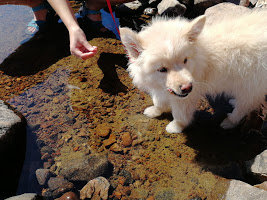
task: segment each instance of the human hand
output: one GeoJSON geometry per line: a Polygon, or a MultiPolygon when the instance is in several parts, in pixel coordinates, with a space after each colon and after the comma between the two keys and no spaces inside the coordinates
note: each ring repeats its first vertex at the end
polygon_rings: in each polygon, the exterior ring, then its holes
{"type": "Polygon", "coordinates": [[[70,44],[70,53],[85,60],[89,58],[94,56],[97,52],[97,47],[95,46],[91,46],[88,42],[84,33],[81,28],[77,28],[69,30],[70,44]]]}

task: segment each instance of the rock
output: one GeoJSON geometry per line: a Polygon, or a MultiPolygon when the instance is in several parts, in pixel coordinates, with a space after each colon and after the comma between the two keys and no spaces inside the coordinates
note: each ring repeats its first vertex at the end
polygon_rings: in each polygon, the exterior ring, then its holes
{"type": "Polygon", "coordinates": [[[157,5],[158,12],[160,15],[175,16],[181,16],[185,13],[186,9],[186,6],[180,3],[176,0],[163,0],[157,5]]]}
{"type": "Polygon", "coordinates": [[[26,121],[24,117],[20,114],[15,111],[7,104],[0,100],[0,161],[1,159],[0,171],[1,183],[0,181],[1,195],[3,197],[7,197],[16,194],[17,186],[25,156],[26,138],[26,121]]]}
{"type": "Polygon", "coordinates": [[[36,172],[36,176],[37,180],[40,185],[45,185],[52,174],[51,173],[48,169],[37,169],[36,172]]]}
{"type": "Polygon", "coordinates": [[[111,128],[109,124],[107,123],[103,123],[98,125],[97,126],[95,130],[97,135],[101,137],[107,137],[109,134],[111,130],[111,128]]]}
{"type": "Polygon", "coordinates": [[[4,200],[42,200],[44,199],[40,196],[34,193],[27,193],[20,195],[11,197],[4,200]]]}
{"type": "Polygon", "coordinates": [[[132,139],[131,134],[128,132],[127,132],[123,133],[123,135],[121,137],[123,147],[124,146],[126,146],[126,147],[131,145],[133,140],[132,139]]]}
{"type": "Polygon", "coordinates": [[[256,176],[259,180],[263,181],[267,181],[267,150],[266,150],[261,153],[262,154],[257,155],[254,159],[251,160],[246,162],[246,165],[248,173],[251,173],[256,176]]]}
{"type": "Polygon", "coordinates": [[[80,156],[74,157],[70,157],[65,160],[61,160],[61,164],[59,168],[60,168],[58,173],[63,176],[69,180],[74,181],[88,181],[93,179],[106,173],[108,169],[109,162],[108,161],[107,155],[102,155],[98,154],[94,155],[90,155],[78,154],[80,156]]]}
{"type": "Polygon", "coordinates": [[[265,190],[259,189],[241,181],[235,180],[231,180],[230,183],[228,190],[227,189],[225,200],[235,200],[239,199],[250,200],[266,200],[267,198],[267,193],[265,190]]]}
{"type": "Polygon", "coordinates": [[[50,190],[51,189],[52,191],[56,190],[60,188],[72,189],[74,187],[73,183],[70,182],[63,178],[57,177],[51,177],[48,182],[48,186],[50,190]]]}
{"type": "Polygon", "coordinates": [[[267,181],[264,182],[260,184],[254,185],[254,187],[256,187],[260,189],[262,189],[266,191],[267,191],[267,181]]]}
{"type": "Polygon", "coordinates": [[[267,8],[267,0],[258,0],[255,6],[255,8],[267,8]]]}
{"type": "Polygon", "coordinates": [[[111,134],[109,138],[103,141],[103,145],[106,147],[111,145],[116,142],[116,136],[113,134],[111,134]]]}
{"type": "Polygon", "coordinates": [[[56,200],[79,200],[78,196],[73,192],[68,192],[64,194],[59,198],[56,200]]]}
{"type": "Polygon", "coordinates": [[[121,153],[123,149],[119,146],[120,145],[116,143],[114,144],[110,147],[110,149],[111,151],[119,153],[120,151],[121,153]]]}
{"type": "Polygon", "coordinates": [[[97,199],[101,198],[104,199],[108,199],[108,192],[110,185],[108,181],[108,180],[103,177],[98,177],[94,179],[89,181],[82,189],[80,192],[80,199],[93,198],[97,199]],[[98,197],[100,198],[97,198],[98,197]]]}
{"type": "Polygon", "coordinates": [[[45,154],[46,153],[50,154],[54,153],[54,151],[51,147],[47,146],[43,146],[40,151],[42,153],[40,154],[45,154]]]}
{"type": "Polygon", "coordinates": [[[133,1],[119,5],[116,10],[116,14],[118,13],[119,16],[136,15],[134,14],[142,13],[144,10],[148,5],[149,4],[148,1],[144,0],[135,0],[137,1],[133,1]]]}
{"type": "Polygon", "coordinates": [[[157,9],[155,8],[147,8],[142,12],[146,15],[155,15],[157,13],[157,9]]]}

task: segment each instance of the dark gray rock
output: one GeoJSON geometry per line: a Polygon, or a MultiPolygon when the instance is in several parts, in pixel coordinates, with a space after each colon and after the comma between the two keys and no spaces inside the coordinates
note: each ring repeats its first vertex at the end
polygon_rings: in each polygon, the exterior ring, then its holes
{"type": "Polygon", "coordinates": [[[158,4],[157,8],[158,10],[158,14],[163,15],[176,17],[174,16],[181,16],[185,13],[186,9],[186,6],[180,3],[179,1],[175,0],[163,0],[158,4]]]}
{"type": "Polygon", "coordinates": [[[235,180],[231,180],[230,183],[228,190],[227,189],[225,200],[265,200],[267,199],[267,191],[260,189],[259,189],[241,181],[235,180]]]}
{"type": "Polygon", "coordinates": [[[20,195],[11,197],[4,200],[42,200],[44,199],[40,196],[34,193],[27,193],[20,195]]]}
{"type": "Polygon", "coordinates": [[[0,197],[6,197],[10,196],[15,195],[18,182],[25,155],[26,135],[26,121],[24,117],[20,114],[15,111],[7,104],[0,100],[0,158],[1,162],[0,169],[0,175],[1,179],[0,186],[1,190],[0,191],[0,197]]]}
{"type": "Polygon", "coordinates": [[[73,181],[89,181],[99,176],[103,176],[107,172],[109,164],[108,160],[107,155],[80,155],[76,157],[74,156],[66,160],[65,159],[61,161],[61,165],[58,173],[63,176],[67,179],[73,181]]]}
{"type": "Polygon", "coordinates": [[[45,185],[50,177],[51,177],[52,174],[49,169],[37,169],[36,172],[36,176],[37,180],[40,185],[45,185]]]}

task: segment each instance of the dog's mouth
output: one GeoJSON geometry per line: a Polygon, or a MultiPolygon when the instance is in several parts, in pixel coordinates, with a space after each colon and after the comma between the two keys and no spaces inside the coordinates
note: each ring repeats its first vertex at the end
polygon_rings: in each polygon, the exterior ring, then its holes
{"type": "Polygon", "coordinates": [[[167,90],[171,93],[169,94],[173,94],[179,97],[185,97],[190,93],[180,94],[179,94],[173,91],[172,89],[168,88],[167,90]]]}

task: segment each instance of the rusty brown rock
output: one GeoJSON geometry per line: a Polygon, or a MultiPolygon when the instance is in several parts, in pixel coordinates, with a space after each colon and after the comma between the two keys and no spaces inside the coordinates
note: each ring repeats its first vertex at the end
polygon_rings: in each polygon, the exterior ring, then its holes
{"type": "Polygon", "coordinates": [[[103,141],[103,145],[106,147],[111,145],[115,143],[116,141],[116,136],[113,134],[111,134],[109,138],[103,141]]]}
{"type": "Polygon", "coordinates": [[[79,200],[78,196],[73,192],[68,192],[64,194],[59,198],[56,200],[79,200]]]}
{"type": "Polygon", "coordinates": [[[95,130],[97,135],[101,137],[106,137],[110,134],[111,128],[109,124],[107,123],[101,123],[103,124],[99,124],[96,128],[95,130]]]}
{"type": "Polygon", "coordinates": [[[115,152],[119,153],[117,152],[122,152],[122,148],[116,143],[114,144],[110,147],[111,152],[112,151],[115,152]]]}
{"type": "Polygon", "coordinates": [[[103,177],[98,177],[94,179],[89,181],[82,189],[80,192],[80,199],[82,199],[82,200],[87,198],[98,199],[102,198],[103,200],[108,199],[108,192],[110,185],[108,181],[108,180],[103,177]]]}
{"type": "Polygon", "coordinates": [[[123,133],[123,135],[121,137],[123,147],[124,146],[126,146],[126,147],[131,145],[133,140],[132,139],[131,134],[128,132],[127,132],[123,133]]]}

